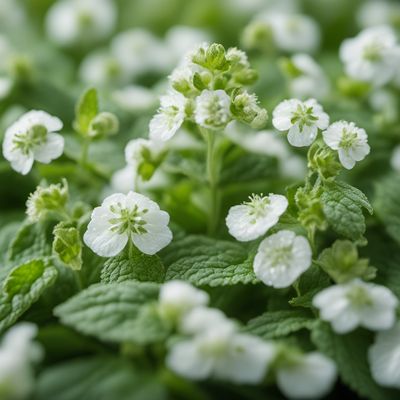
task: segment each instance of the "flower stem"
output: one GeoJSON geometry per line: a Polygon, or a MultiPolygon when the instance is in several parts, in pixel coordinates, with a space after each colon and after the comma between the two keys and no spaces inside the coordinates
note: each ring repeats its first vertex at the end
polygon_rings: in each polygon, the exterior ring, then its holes
{"type": "Polygon", "coordinates": [[[90,139],[84,139],[82,146],[81,153],[80,162],[83,167],[86,167],[88,162],[88,158],[90,142],[90,139]]]}
{"type": "Polygon", "coordinates": [[[82,275],[80,270],[74,270],[74,277],[79,291],[82,291],[85,287],[83,282],[82,275]]]}

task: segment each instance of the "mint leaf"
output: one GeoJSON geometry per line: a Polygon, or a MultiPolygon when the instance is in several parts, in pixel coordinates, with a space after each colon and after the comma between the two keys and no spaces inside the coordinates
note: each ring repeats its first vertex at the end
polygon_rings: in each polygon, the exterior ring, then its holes
{"type": "Polygon", "coordinates": [[[240,283],[246,284],[258,282],[253,270],[253,261],[258,247],[253,243],[250,247],[239,243],[213,239],[199,235],[189,235],[171,244],[163,253],[163,259],[164,263],[167,267],[166,280],[179,279],[185,280],[197,285],[221,286],[232,285],[240,283]]]}
{"type": "Polygon", "coordinates": [[[386,230],[391,237],[399,243],[400,243],[400,175],[396,174],[392,174],[376,184],[376,189],[374,201],[374,205],[378,218],[384,223],[386,230]]]}
{"type": "Polygon", "coordinates": [[[400,391],[390,390],[385,389],[379,386],[374,381],[371,375],[367,359],[367,352],[369,347],[373,341],[373,334],[361,329],[345,335],[336,335],[327,323],[319,322],[313,329],[311,338],[318,349],[336,362],[341,380],[352,389],[358,393],[361,397],[373,400],[395,400],[399,398],[400,391]]]}
{"type": "Polygon", "coordinates": [[[15,268],[11,271],[4,283],[0,297],[0,333],[14,323],[25,311],[29,309],[32,304],[37,301],[43,292],[54,283],[57,277],[57,271],[55,267],[48,264],[42,259],[36,259],[30,261],[15,268]]]}
{"type": "Polygon", "coordinates": [[[156,380],[156,375],[134,368],[128,360],[107,356],[99,356],[83,359],[79,359],[60,364],[47,369],[39,376],[37,392],[35,398],[39,400],[75,400],[79,399],[92,400],[147,400],[151,399],[162,400],[167,398],[166,390],[162,384],[156,380]]]}
{"type": "Polygon", "coordinates": [[[158,300],[159,285],[150,283],[126,281],[121,283],[102,283],[91,286],[57,307],[54,314],[60,318],[61,322],[85,334],[92,335],[106,341],[121,342],[134,342],[142,344],[163,340],[169,331],[156,312],[154,303],[158,300]]]}
{"type": "Polygon", "coordinates": [[[328,222],[336,233],[352,240],[360,240],[366,229],[362,208],[364,208],[372,215],[373,209],[365,195],[358,189],[346,183],[338,181],[326,183],[321,198],[324,213],[328,222]]]}
{"type": "Polygon", "coordinates": [[[260,336],[265,339],[271,339],[283,337],[303,329],[312,329],[316,322],[311,312],[301,309],[296,310],[268,311],[257,317],[250,320],[245,326],[244,330],[249,333],[260,336]]]}
{"type": "Polygon", "coordinates": [[[80,133],[84,135],[88,133],[90,123],[95,116],[97,115],[99,110],[98,105],[98,98],[96,89],[90,88],[81,96],[77,103],[75,112],[76,114],[74,125],[74,128],[80,133]]]}
{"type": "Polygon", "coordinates": [[[101,272],[101,281],[105,283],[120,282],[129,280],[148,281],[162,283],[164,280],[165,272],[163,264],[160,258],[156,255],[150,256],[137,251],[132,254],[123,253],[115,257],[109,258],[104,264],[104,266],[101,272]]]}
{"type": "Polygon", "coordinates": [[[77,228],[70,226],[63,222],[57,224],[53,231],[54,237],[53,246],[52,244],[53,251],[60,261],[74,270],[80,270],[82,266],[82,244],[79,232],[77,228]]]}

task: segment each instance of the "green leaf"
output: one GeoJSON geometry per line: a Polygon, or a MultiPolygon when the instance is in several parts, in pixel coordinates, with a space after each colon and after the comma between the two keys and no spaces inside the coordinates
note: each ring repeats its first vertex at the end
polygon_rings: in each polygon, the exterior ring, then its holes
{"type": "Polygon", "coordinates": [[[171,244],[163,253],[163,259],[164,263],[167,267],[166,280],[181,279],[197,285],[222,286],[228,285],[256,283],[258,281],[253,270],[253,261],[258,247],[254,244],[249,247],[239,243],[213,239],[199,235],[189,235],[171,244]]]}
{"type": "Polygon", "coordinates": [[[3,284],[3,289],[0,298],[0,332],[14,323],[25,311],[29,309],[32,304],[37,301],[43,292],[54,283],[57,277],[57,271],[55,267],[46,263],[43,259],[34,259],[13,269],[3,284]]]}
{"type": "Polygon", "coordinates": [[[312,329],[316,322],[312,313],[306,310],[299,309],[295,310],[269,311],[249,321],[245,327],[244,330],[249,333],[263,337],[265,339],[269,339],[280,338],[303,329],[312,329]]]}
{"type": "Polygon", "coordinates": [[[386,230],[391,237],[399,243],[400,243],[400,174],[394,174],[387,177],[376,184],[376,189],[374,201],[374,205],[378,218],[384,223],[386,230]]]}
{"type": "Polygon", "coordinates": [[[82,244],[79,232],[77,228],[70,226],[64,222],[60,222],[54,229],[53,233],[54,235],[54,239],[52,247],[54,252],[61,262],[70,267],[74,270],[80,270],[82,266],[82,244]]]}
{"type": "Polygon", "coordinates": [[[346,183],[338,181],[326,183],[321,198],[324,213],[329,223],[335,232],[343,236],[352,240],[357,240],[361,239],[366,229],[364,216],[361,209],[364,208],[372,215],[373,209],[365,195],[358,189],[346,183]]]}
{"type": "Polygon", "coordinates": [[[134,367],[128,360],[106,356],[99,356],[75,360],[46,369],[39,377],[37,391],[35,399],[40,400],[75,400],[79,399],[90,400],[162,400],[167,398],[166,390],[162,384],[156,380],[156,375],[147,372],[134,367]]]}
{"type": "Polygon", "coordinates": [[[342,381],[359,394],[361,397],[373,400],[394,400],[399,399],[400,391],[388,390],[381,387],[373,381],[369,368],[367,357],[367,352],[369,347],[373,341],[373,334],[361,329],[345,335],[339,335],[335,334],[327,323],[319,322],[312,331],[312,340],[319,350],[335,361],[342,381]]]}
{"type": "Polygon", "coordinates": [[[134,342],[142,344],[154,342],[161,340],[167,335],[168,329],[162,322],[155,309],[155,303],[158,298],[159,285],[150,283],[126,281],[121,283],[96,284],[81,292],[56,308],[55,313],[63,323],[85,334],[92,335],[106,341],[121,342],[134,342]]]}
{"type": "Polygon", "coordinates": [[[105,283],[120,282],[130,280],[155,282],[162,283],[164,280],[165,272],[163,264],[160,258],[156,255],[150,256],[137,251],[129,255],[125,252],[115,257],[109,258],[104,264],[104,266],[101,272],[101,281],[105,283]]]}
{"type": "Polygon", "coordinates": [[[98,98],[96,89],[90,88],[81,96],[77,103],[75,112],[76,114],[74,125],[74,128],[80,133],[86,135],[88,132],[90,123],[94,117],[98,114],[98,98]]]}

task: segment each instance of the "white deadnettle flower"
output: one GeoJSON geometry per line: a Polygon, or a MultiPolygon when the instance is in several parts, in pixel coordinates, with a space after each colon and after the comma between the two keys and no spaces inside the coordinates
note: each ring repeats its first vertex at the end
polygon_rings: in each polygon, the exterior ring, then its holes
{"type": "Polygon", "coordinates": [[[286,230],[282,230],[266,238],[260,243],[253,264],[254,271],[257,277],[268,286],[276,288],[284,288],[289,286],[294,283],[299,276],[310,267],[312,258],[312,253],[310,245],[307,239],[302,236],[297,236],[294,232],[286,230]]]}
{"type": "Polygon", "coordinates": [[[156,107],[157,101],[157,97],[153,90],[147,88],[142,86],[134,85],[130,85],[118,90],[117,90],[112,93],[112,98],[115,103],[122,109],[129,112],[139,113],[147,111],[152,109],[156,107]]]}
{"type": "Polygon", "coordinates": [[[120,193],[114,194],[106,198],[100,206],[95,208],[92,213],[90,222],[84,235],[84,242],[89,247],[97,254],[104,257],[110,257],[115,256],[121,252],[130,240],[142,252],[146,254],[153,255],[169,244],[172,239],[172,234],[168,226],[169,220],[169,216],[167,212],[160,210],[158,204],[143,195],[131,191],[127,195],[120,193]]]}
{"type": "Polygon", "coordinates": [[[203,90],[201,94],[196,99],[194,115],[197,124],[205,128],[213,130],[221,130],[230,122],[231,118],[230,106],[231,102],[230,98],[224,90],[217,90],[213,91],[207,90],[203,90]]]}
{"type": "Polygon", "coordinates": [[[35,383],[34,372],[31,364],[40,361],[43,355],[42,347],[38,343],[32,342],[38,330],[35,325],[28,323],[19,323],[8,330],[4,336],[0,346],[0,393],[3,399],[25,399],[32,393],[35,383]]]}
{"type": "Polygon", "coordinates": [[[391,159],[391,165],[393,169],[399,172],[400,172],[400,145],[394,149],[391,159]]]}
{"type": "Polygon", "coordinates": [[[196,288],[187,282],[178,280],[173,280],[162,284],[159,295],[159,309],[162,316],[171,321],[179,324],[181,320],[185,315],[195,308],[208,305],[209,297],[207,293],[201,290],[196,288]]]}
{"type": "Polygon", "coordinates": [[[209,329],[189,339],[178,342],[172,345],[166,359],[167,366],[176,373],[188,379],[201,380],[211,377],[240,384],[258,384],[266,375],[269,365],[275,357],[275,346],[255,336],[235,332],[230,323],[227,324],[219,324],[213,329],[209,329]]]}
{"type": "Polygon", "coordinates": [[[52,116],[43,111],[32,110],[21,117],[7,129],[3,143],[3,156],[10,162],[13,169],[22,174],[25,175],[31,170],[34,160],[44,163],[49,163],[53,160],[61,156],[64,146],[64,138],[56,132],[62,129],[63,125],[60,119],[52,116]]]}
{"type": "Polygon", "coordinates": [[[115,25],[117,17],[117,10],[115,4],[110,0],[62,0],[55,3],[49,10],[46,16],[46,28],[49,38],[62,46],[67,46],[83,42],[93,42],[107,37],[112,31],[115,25]]]}
{"type": "Polygon", "coordinates": [[[340,51],[340,57],[345,66],[346,74],[354,79],[370,82],[375,86],[381,86],[385,84],[395,77],[398,66],[400,48],[397,44],[396,33],[388,26],[378,26],[366,29],[353,38],[347,39],[341,44],[340,51]]]}
{"type": "Polygon", "coordinates": [[[164,142],[161,142],[140,138],[129,141],[125,148],[125,159],[128,165],[137,166],[146,159],[155,158],[161,154],[165,148],[164,142]]]}
{"type": "Polygon", "coordinates": [[[322,354],[317,352],[313,352],[308,354],[300,355],[287,364],[278,368],[276,374],[277,380],[277,384],[279,388],[285,396],[291,399],[310,399],[321,398],[330,392],[337,376],[337,370],[333,361],[322,354]]]}
{"type": "Polygon", "coordinates": [[[313,299],[313,305],[320,310],[320,318],[331,323],[334,331],[341,334],[349,332],[359,326],[374,330],[383,330],[391,328],[395,322],[396,318],[395,311],[398,304],[398,301],[394,294],[386,287],[371,283],[367,283],[356,279],[344,284],[338,284],[325,289],[318,293],[313,299]]]}
{"type": "Polygon", "coordinates": [[[288,140],[290,144],[296,147],[300,147],[309,146],[315,139],[320,128],[322,130],[327,128],[329,124],[329,117],[323,110],[322,106],[313,98],[303,102],[297,99],[291,99],[282,101],[274,110],[272,122],[275,128],[280,131],[288,131],[288,140]]]}
{"type": "Polygon", "coordinates": [[[267,196],[253,195],[249,197],[249,201],[247,201],[242,204],[231,207],[226,218],[226,223],[230,234],[236,239],[240,241],[250,241],[258,238],[262,236],[272,227],[278,222],[280,216],[287,210],[288,202],[285,196],[273,194],[267,196]]]}
{"type": "Polygon", "coordinates": [[[368,137],[364,129],[357,127],[353,122],[339,121],[330,125],[327,130],[323,132],[323,140],[332,150],[337,150],[340,162],[347,169],[352,169],[357,161],[363,160],[370,152],[370,147],[367,142],[368,137]]]}
{"type": "Polygon", "coordinates": [[[330,84],[322,68],[307,54],[296,54],[290,60],[301,75],[295,77],[290,81],[289,88],[292,95],[294,97],[302,99],[307,99],[314,96],[317,99],[322,99],[329,94],[330,84]]]}
{"type": "Polygon", "coordinates": [[[372,375],[375,381],[380,385],[400,389],[400,324],[399,322],[391,329],[386,331],[380,332],[376,335],[375,342],[369,349],[368,357],[372,375]]]}
{"type": "Polygon", "coordinates": [[[362,3],[356,15],[358,24],[364,28],[380,25],[389,25],[398,23],[400,20],[400,4],[392,1],[378,0],[370,0],[362,3]]]}
{"type": "Polygon", "coordinates": [[[157,113],[150,122],[149,127],[150,132],[149,135],[152,140],[166,141],[172,138],[184,122],[186,114],[185,109],[187,99],[180,93],[172,90],[166,95],[161,97],[160,101],[161,105],[157,113]]]}

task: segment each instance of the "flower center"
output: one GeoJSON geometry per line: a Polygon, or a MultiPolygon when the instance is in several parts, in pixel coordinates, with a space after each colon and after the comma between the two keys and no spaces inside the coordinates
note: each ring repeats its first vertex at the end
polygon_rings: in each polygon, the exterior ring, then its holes
{"type": "Polygon", "coordinates": [[[180,110],[179,109],[177,106],[172,105],[163,109],[163,113],[167,118],[168,129],[172,129],[176,122],[175,121],[178,115],[180,110]]]}
{"type": "Polygon", "coordinates": [[[369,60],[367,61],[375,62],[380,60],[382,56],[382,47],[380,43],[376,42],[372,42],[365,46],[363,50],[363,55],[364,59],[369,60]]]}
{"type": "Polygon", "coordinates": [[[346,150],[354,146],[354,145],[357,141],[358,137],[356,132],[352,131],[350,131],[345,128],[342,132],[342,136],[339,145],[340,147],[346,150]]]}
{"type": "Polygon", "coordinates": [[[203,341],[201,342],[199,347],[201,352],[205,355],[213,357],[219,357],[223,355],[226,351],[228,344],[227,338],[224,335],[220,336],[211,338],[207,338],[203,341]]]}
{"type": "Polygon", "coordinates": [[[269,249],[269,260],[270,258],[272,268],[274,268],[280,266],[287,266],[290,262],[292,258],[292,247],[291,245],[288,245],[280,247],[273,249],[269,249]]]}
{"type": "Polygon", "coordinates": [[[363,287],[359,286],[356,286],[352,288],[347,292],[346,296],[353,306],[358,308],[373,305],[373,303],[368,293],[363,287]]]}
{"type": "Polygon", "coordinates": [[[33,148],[42,144],[46,142],[47,130],[44,126],[40,125],[34,125],[25,132],[16,134],[13,139],[14,150],[19,150],[26,156],[33,148]]]}
{"type": "Polygon", "coordinates": [[[221,103],[220,99],[217,95],[213,95],[209,100],[204,103],[204,113],[206,117],[204,122],[209,125],[218,126],[223,126],[229,121],[229,117],[225,109],[221,103]]]}
{"type": "Polygon", "coordinates": [[[291,121],[292,124],[299,124],[300,130],[302,130],[304,126],[310,126],[314,124],[318,119],[313,113],[313,107],[307,107],[307,106],[303,104],[299,104],[296,110],[293,114],[291,121]]]}
{"type": "Polygon", "coordinates": [[[253,224],[254,224],[258,221],[256,220],[263,217],[267,214],[268,210],[268,206],[270,205],[270,199],[267,197],[263,197],[263,195],[257,195],[253,194],[253,195],[249,197],[249,201],[243,203],[243,204],[248,206],[249,208],[248,215],[252,217],[251,221],[249,221],[253,224]]]}
{"type": "Polygon", "coordinates": [[[139,210],[138,206],[136,205],[131,209],[123,208],[120,202],[115,205],[110,205],[110,211],[116,216],[108,220],[111,225],[111,231],[120,234],[122,234],[126,232],[136,234],[142,234],[147,233],[145,226],[147,223],[143,217],[148,211],[148,209],[139,210]]]}

